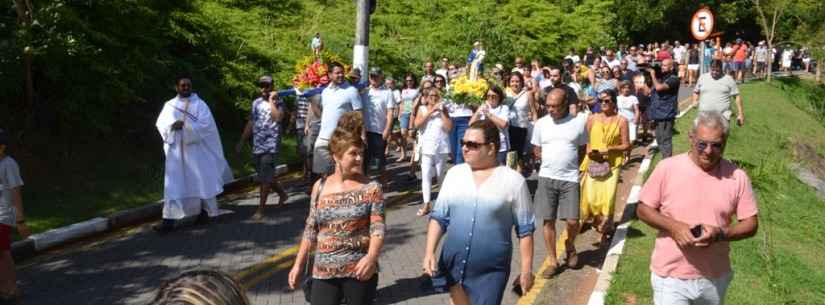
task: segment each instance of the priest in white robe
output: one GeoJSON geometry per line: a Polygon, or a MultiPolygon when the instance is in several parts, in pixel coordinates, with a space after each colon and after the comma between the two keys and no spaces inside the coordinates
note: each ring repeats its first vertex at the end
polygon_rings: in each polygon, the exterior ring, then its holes
{"type": "Polygon", "coordinates": [[[199,216],[204,210],[210,218],[218,215],[217,195],[223,192],[223,185],[232,180],[232,173],[224,156],[221,141],[217,127],[208,105],[195,94],[191,92],[191,80],[187,78],[178,78],[176,85],[177,96],[166,102],[156,122],[156,126],[164,143],[165,163],[163,221],[157,230],[163,233],[171,231],[177,221],[199,216]]]}

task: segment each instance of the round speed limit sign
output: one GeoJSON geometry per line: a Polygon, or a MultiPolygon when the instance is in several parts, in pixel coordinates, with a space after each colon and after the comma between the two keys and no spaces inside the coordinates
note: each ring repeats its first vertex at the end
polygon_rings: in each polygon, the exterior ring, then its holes
{"type": "Polygon", "coordinates": [[[712,32],[715,22],[713,13],[707,8],[700,8],[693,16],[690,25],[691,34],[697,41],[702,41],[708,38],[712,32]]]}

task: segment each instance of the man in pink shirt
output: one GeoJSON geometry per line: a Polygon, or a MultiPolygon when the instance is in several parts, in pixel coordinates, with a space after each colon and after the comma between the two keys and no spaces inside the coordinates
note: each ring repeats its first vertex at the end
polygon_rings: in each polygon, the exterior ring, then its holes
{"type": "Polygon", "coordinates": [[[724,295],[732,277],[729,253],[729,242],[749,238],[756,233],[758,225],[756,200],[747,174],[729,161],[722,158],[729,129],[728,122],[717,112],[699,112],[690,135],[691,149],[688,153],[675,156],[661,161],[643,187],[637,211],[639,219],[659,230],[651,260],[651,279],[655,305],[724,304],[724,295]],[[731,223],[734,213],[738,221],[735,225],[731,223]]]}

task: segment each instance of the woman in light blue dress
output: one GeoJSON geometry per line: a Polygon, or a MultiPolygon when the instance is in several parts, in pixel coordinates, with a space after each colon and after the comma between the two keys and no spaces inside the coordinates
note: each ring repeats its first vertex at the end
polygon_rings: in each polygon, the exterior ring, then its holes
{"type": "Polygon", "coordinates": [[[461,141],[463,155],[466,163],[455,166],[449,170],[443,182],[441,191],[433,209],[428,227],[426,252],[423,263],[424,273],[432,277],[445,279],[453,305],[500,305],[509,278],[512,255],[512,233],[514,229],[519,239],[521,274],[519,281],[523,293],[530,289],[533,283],[532,265],[533,247],[533,234],[535,223],[530,194],[525,180],[518,172],[497,163],[496,156],[500,146],[499,129],[487,120],[472,123],[461,141]],[[435,258],[435,251],[441,237],[446,231],[447,237],[437,264],[435,258]]]}

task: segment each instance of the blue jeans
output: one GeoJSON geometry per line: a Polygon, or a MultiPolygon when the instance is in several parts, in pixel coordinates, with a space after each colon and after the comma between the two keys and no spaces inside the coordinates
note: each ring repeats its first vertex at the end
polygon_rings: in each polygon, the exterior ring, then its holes
{"type": "Polygon", "coordinates": [[[462,140],[465,132],[469,126],[470,117],[453,117],[452,119],[453,127],[450,133],[450,142],[451,152],[453,159],[453,163],[456,165],[464,163],[461,144],[461,140],[462,140]]]}

